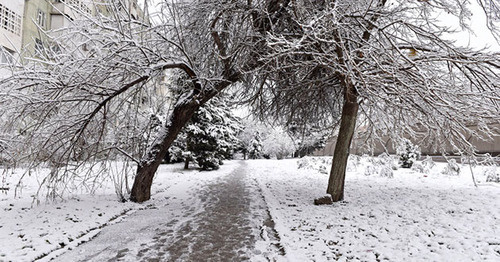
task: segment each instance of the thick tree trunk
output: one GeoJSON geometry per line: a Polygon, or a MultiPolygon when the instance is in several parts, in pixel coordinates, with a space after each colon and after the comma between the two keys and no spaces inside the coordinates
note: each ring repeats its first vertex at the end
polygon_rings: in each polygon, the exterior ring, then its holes
{"type": "Polygon", "coordinates": [[[184,164],[184,169],[187,170],[189,169],[189,165],[190,161],[189,158],[186,158],[184,164]]]}
{"type": "Polygon", "coordinates": [[[190,102],[182,104],[174,109],[171,119],[171,123],[167,126],[165,126],[165,132],[163,136],[159,137],[155,144],[150,148],[147,154],[138,166],[137,172],[131,192],[130,201],[141,203],[150,199],[151,191],[150,191],[153,179],[157,169],[166,155],[170,146],[184,126],[190,119],[194,113],[201,105],[193,100],[190,102]]]}
{"type": "Polygon", "coordinates": [[[239,80],[241,73],[230,70],[224,74],[224,81],[219,82],[210,92],[200,94],[201,90],[201,86],[198,82],[196,75],[189,69],[184,69],[189,76],[193,79],[195,89],[192,95],[189,99],[185,99],[183,103],[178,102],[173,111],[172,116],[161,135],[148,151],[146,155],[138,165],[137,172],[131,192],[130,200],[139,203],[146,201],[150,199],[152,182],[157,169],[168,152],[169,148],[174,141],[181,130],[199,108],[208,101],[231,84],[239,80]]]}
{"type": "Polygon", "coordinates": [[[331,195],[334,202],[343,200],[344,196],[344,187],[346,167],[351,143],[354,133],[359,105],[357,99],[357,92],[352,84],[346,84],[346,90],[342,112],[340,130],[337,138],[328,185],[327,189],[327,193],[331,195]]]}

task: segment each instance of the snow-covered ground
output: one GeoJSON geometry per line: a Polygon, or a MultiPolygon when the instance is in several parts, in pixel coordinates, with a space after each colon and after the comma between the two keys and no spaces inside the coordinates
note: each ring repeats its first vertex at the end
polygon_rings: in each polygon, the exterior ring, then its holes
{"type": "MultiPolygon", "coordinates": [[[[152,200],[143,204],[137,204],[129,202],[123,203],[119,202],[115,192],[114,183],[110,180],[102,181],[94,194],[78,194],[66,196],[64,200],[48,201],[42,198],[39,204],[33,202],[33,196],[39,188],[39,181],[47,174],[48,170],[40,170],[23,179],[22,189],[14,198],[14,188],[19,178],[24,172],[20,170],[3,174],[0,186],[11,188],[7,191],[0,191],[0,261],[32,261],[38,259],[47,260],[56,256],[61,253],[93,238],[106,226],[117,223],[138,210],[154,208],[161,202],[172,196],[180,201],[188,198],[189,189],[195,189],[202,184],[210,182],[231,172],[237,165],[231,162],[221,167],[218,172],[205,172],[201,173],[196,170],[184,171],[181,165],[161,165],[156,176],[152,190],[152,200]]],[[[199,204],[190,201],[190,208],[199,209],[199,204]]],[[[174,219],[176,214],[172,212],[172,217],[164,219],[174,219]]],[[[172,206],[173,211],[181,208],[172,206]]]]}
{"type": "MultiPolygon", "coordinates": [[[[253,171],[263,190],[278,232],[288,255],[298,261],[320,261],[329,260],[354,261],[500,261],[500,188],[498,184],[484,183],[484,178],[481,174],[482,166],[475,169],[479,187],[474,187],[469,168],[462,167],[460,176],[449,176],[441,173],[447,164],[437,163],[427,175],[407,169],[400,169],[394,172],[394,178],[388,178],[375,175],[366,176],[364,170],[371,165],[368,161],[360,161],[356,167],[351,162],[346,181],[345,200],[330,206],[313,206],[312,199],[319,196],[326,190],[328,176],[312,169],[296,169],[296,160],[285,160],[281,161],[252,161],[253,171]]],[[[320,163],[312,167],[322,167],[320,163]]]]}
{"type": "MultiPolygon", "coordinates": [[[[446,175],[441,173],[447,164],[439,163],[422,173],[406,169],[395,170],[393,178],[384,177],[374,172],[366,172],[374,162],[363,159],[350,163],[346,183],[345,201],[328,206],[313,206],[313,199],[323,195],[326,189],[328,175],[324,173],[326,158],[304,160],[246,160],[246,179],[255,181],[261,188],[253,194],[263,194],[286,254],[284,260],[295,261],[357,260],[366,261],[388,260],[393,261],[500,261],[500,188],[498,183],[486,183],[481,166],[473,169],[480,186],[474,187],[469,168],[463,165],[459,176],[446,175]]],[[[122,221],[138,210],[153,205],[157,208],[171,208],[160,203],[174,202],[173,197],[182,199],[196,191],[191,189],[210,183],[229,174],[242,165],[237,161],[225,163],[219,171],[212,172],[184,171],[180,165],[161,166],[160,171],[155,179],[152,200],[146,204],[118,203],[111,181],[102,185],[95,195],[81,194],[69,196],[63,201],[33,204],[31,196],[38,189],[37,174],[33,175],[24,180],[22,193],[14,199],[13,186],[21,171],[3,175],[2,185],[9,185],[10,191],[0,191],[0,261],[30,261],[48,254],[44,259],[53,257],[95,236],[104,226],[122,221]]],[[[190,201],[190,208],[199,209],[200,203],[190,201]]],[[[175,211],[171,217],[165,217],[165,223],[175,219],[175,211]]],[[[259,260],[262,256],[255,256],[252,260],[259,260]]]]}

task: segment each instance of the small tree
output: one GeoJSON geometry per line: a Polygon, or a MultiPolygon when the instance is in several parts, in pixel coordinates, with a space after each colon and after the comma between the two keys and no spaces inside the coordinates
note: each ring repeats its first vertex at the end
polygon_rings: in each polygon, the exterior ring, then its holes
{"type": "MultiPolygon", "coordinates": [[[[239,143],[239,141],[236,135],[241,129],[241,125],[238,118],[234,116],[227,104],[227,100],[220,98],[215,98],[199,109],[193,116],[185,131],[186,135],[186,150],[191,153],[191,158],[196,161],[200,169],[205,170],[213,170],[218,169],[223,160],[232,158],[235,149],[239,143]]],[[[186,157],[186,168],[191,159],[186,157]]]]}
{"type": "Polygon", "coordinates": [[[278,159],[283,159],[284,157],[292,155],[295,149],[294,144],[292,140],[289,135],[280,128],[275,128],[266,137],[263,142],[263,153],[268,155],[271,157],[275,157],[278,159]]]}
{"type": "Polygon", "coordinates": [[[247,150],[248,150],[249,158],[252,159],[258,159],[263,157],[263,153],[262,148],[263,148],[261,136],[259,132],[257,130],[254,134],[253,138],[250,142],[250,144],[247,150]]]}
{"type": "Polygon", "coordinates": [[[414,163],[420,158],[420,150],[418,146],[412,144],[410,140],[406,139],[403,139],[397,149],[397,153],[399,156],[399,160],[401,167],[406,168],[411,168],[414,163]]]}
{"type": "Polygon", "coordinates": [[[240,142],[238,150],[239,152],[243,153],[244,159],[250,158],[251,159],[257,159],[263,157],[262,152],[262,137],[267,135],[268,129],[263,123],[249,117],[242,120],[242,129],[237,136],[240,142]]]}

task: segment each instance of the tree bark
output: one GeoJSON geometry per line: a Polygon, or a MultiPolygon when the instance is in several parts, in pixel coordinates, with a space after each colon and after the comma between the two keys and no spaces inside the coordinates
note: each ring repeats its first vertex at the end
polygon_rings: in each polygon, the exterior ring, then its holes
{"type": "Polygon", "coordinates": [[[138,166],[136,175],[132,189],[130,199],[131,201],[140,203],[150,199],[152,181],[157,169],[166,155],[170,146],[174,141],[178,134],[184,126],[190,119],[195,112],[201,105],[194,100],[191,100],[190,102],[179,105],[173,111],[171,119],[171,123],[165,126],[165,133],[150,149],[138,166]]]}
{"type": "Polygon", "coordinates": [[[359,104],[357,100],[357,93],[353,84],[343,81],[346,87],[345,90],[344,103],[342,111],[340,128],[336,143],[328,185],[327,189],[327,193],[331,195],[334,202],[343,200],[344,196],[345,175],[351,142],[354,134],[359,104]]]}
{"type": "Polygon", "coordinates": [[[191,97],[185,99],[183,103],[178,103],[174,109],[170,120],[164,128],[164,133],[157,140],[148,151],[146,155],[140,162],[137,168],[137,172],[131,192],[130,201],[141,203],[150,199],[152,182],[157,169],[168,152],[169,148],[176,138],[182,129],[200,107],[231,84],[239,80],[242,75],[238,72],[231,70],[224,72],[224,80],[217,83],[213,89],[207,92],[202,92],[200,83],[199,85],[196,75],[190,69],[185,71],[192,79],[194,85],[194,89],[191,97]]]}

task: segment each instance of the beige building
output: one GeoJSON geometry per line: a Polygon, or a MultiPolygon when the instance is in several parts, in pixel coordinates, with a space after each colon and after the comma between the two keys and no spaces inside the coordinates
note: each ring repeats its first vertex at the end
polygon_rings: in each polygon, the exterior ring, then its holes
{"type": "MultiPolygon", "coordinates": [[[[0,63],[6,63],[18,58],[20,53],[24,51],[23,56],[29,56],[36,55],[47,43],[47,38],[43,31],[54,30],[70,26],[75,21],[85,16],[109,15],[110,11],[110,4],[117,8],[129,12],[132,19],[144,19],[144,12],[138,5],[136,0],[0,0],[0,63]]],[[[0,77],[2,73],[0,70],[0,77]]]]}
{"type": "MultiPolygon", "coordinates": [[[[0,0],[0,64],[5,64],[14,61],[17,57],[22,47],[22,32],[23,34],[22,21],[25,1],[0,0]]],[[[0,70],[0,77],[5,73],[0,70]]]]}
{"type": "MultiPolygon", "coordinates": [[[[390,154],[395,154],[396,150],[393,145],[392,141],[388,138],[383,139],[383,143],[379,142],[376,142],[372,149],[365,140],[355,136],[352,142],[350,153],[361,155],[364,154],[375,155],[375,156],[387,151],[390,154]]],[[[476,147],[476,152],[481,154],[488,153],[494,156],[500,155],[500,135],[497,134],[500,130],[500,123],[488,125],[491,130],[496,130],[497,135],[492,137],[492,140],[484,141],[472,136],[468,137],[468,141],[476,147]]],[[[422,146],[417,139],[410,139],[415,145],[419,145],[422,153],[422,155],[440,155],[443,153],[454,155],[453,148],[450,143],[443,145],[438,145],[422,146]],[[437,151],[436,148],[440,148],[443,147],[445,152],[437,151]]],[[[324,148],[316,150],[312,155],[320,156],[333,155],[335,149],[336,135],[328,140],[324,148]]],[[[470,127],[474,130],[478,130],[474,127],[470,127]]]]}

